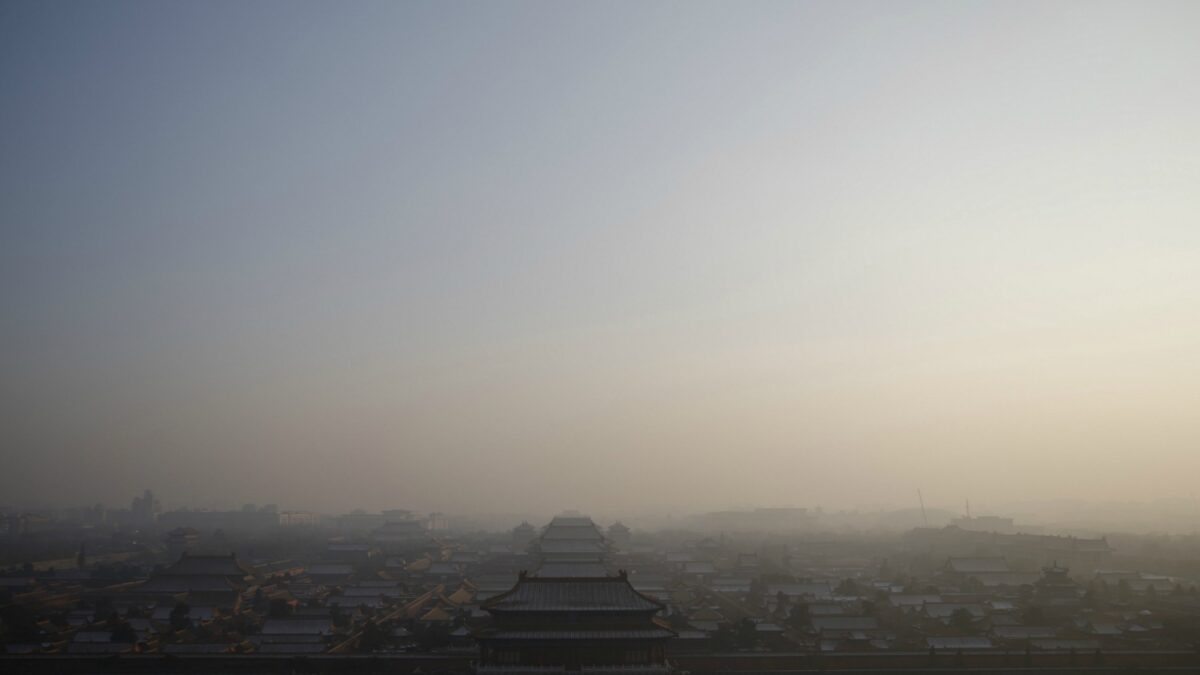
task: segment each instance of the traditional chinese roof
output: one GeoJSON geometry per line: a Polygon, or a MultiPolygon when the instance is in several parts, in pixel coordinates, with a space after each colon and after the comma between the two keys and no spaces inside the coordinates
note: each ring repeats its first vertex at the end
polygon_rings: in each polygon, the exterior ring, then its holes
{"type": "Polygon", "coordinates": [[[589,516],[556,516],[551,520],[550,527],[560,526],[561,527],[587,527],[596,528],[595,524],[589,516]]]}
{"type": "Polygon", "coordinates": [[[565,540],[572,541],[576,540],[583,541],[600,541],[604,537],[594,525],[582,526],[566,526],[550,525],[541,537],[543,541],[565,540]]]}
{"type": "Polygon", "coordinates": [[[662,609],[664,605],[634,590],[624,573],[616,577],[564,578],[532,577],[522,573],[516,585],[509,591],[484,602],[482,608],[490,612],[654,612],[662,609]]]}
{"type": "Polygon", "coordinates": [[[177,575],[192,576],[220,576],[241,578],[252,574],[252,570],[240,563],[234,555],[194,555],[185,552],[174,564],[162,571],[161,575],[173,576],[177,575]]]}
{"type": "Polygon", "coordinates": [[[607,571],[603,564],[595,562],[546,562],[533,574],[539,577],[601,577],[607,575],[607,571]]]}
{"type": "Polygon", "coordinates": [[[995,647],[989,638],[982,637],[930,637],[925,640],[930,647],[940,650],[988,649],[995,647]]]}
{"type": "Polygon", "coordinates": [[[812,583],[783,583],[767,585],[767,596],[774,596],[780,593],[790,597],[811,597],[819,599],[831,597],[833,589],[828,582],[814,582],[812,583]]]}
{"type": "Polygon", "coordinates": [[[333,633],[333,628],[331,620],[327,618],[269,618],[264,623],[261,631],[261,635],[328,635],[333,633]]]}
{"type": "Polygon", "coordinates": [[[1057,637],[1057,629],[1052,626],[997,626],[992,628],[992,636],[999,639],[1006,640],[1024,640],[1037,638],[1039,639],[1048,638],[1052,639],[1057,637]]]}
{"type": "Polygon", "coordinates": [[[166,654],[183,655],[206,654],[218,654],[229,653],[233,651],[236,645],[231,643],[172,643],[163,645],[160,649],[162,653],[166,654]]]}
{"type": "Polygon", "coordinates": [[[878,630],[880,625],[875,617],[856,617],[834,616],[832,617],[819,617],[811,619],[812,627],[819,632],[827,630],[838,631],[854,630],[859,631],[878,630]]]}
{"type": "Polygon", "coordinates": [[[961,609],[967,611],[973,617],[977,618],[985,616],[986,613],[983,605],[976,603],[963,603],[942,602],[938,603],[927,603],[923,606],[923,610],[926,615],[932,618],[949,618],[953,616],[954,612],[961,609]]]}
{"type": "Polygon", "coordinates": [[[309,575],[322,576],[348,576],[354,573],[354,569],[351,564],[341,563],[322,563],[318,564],[310,565],[305,569],[309,575]]]}
{"type": "Polygon", "coordinates": [[[715,567],[712,563],[700,561],[682,563],[683,565],[681,571],[686,574],[715,574],[717,571],[715,567]]]}
{"type": "Polygon", "coordinates": [[[490,630],[483,633],[484,637],[495,639],[534,640],[578,640],[611,639],[629,640],[644,639],[663,639],[672,637],[676,634],[670,630],[658,627],[639,629],[609,629],[575,630],[506,629],[490,630]]]}
{"type": "Polygon", "coordinates": [[[139,592],[174,594],[189,592],[233,592],[237,589],[223,576],[198,575],[188,576],[180,575],[164,575],[151,578],[138,587],[139,592]]]}
{"type": "Polygon", "coordinates": [[[332,552],[370,552],[370,545],[365,543],[356,543],[335,542],[328,544],[327,551],[332,552]]]}

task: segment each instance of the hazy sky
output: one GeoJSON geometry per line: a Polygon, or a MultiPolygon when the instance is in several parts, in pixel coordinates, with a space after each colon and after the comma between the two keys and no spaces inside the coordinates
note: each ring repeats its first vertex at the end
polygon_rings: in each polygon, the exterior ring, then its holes
{"type": "Polygon", "coordinates": [[[428,510],[675,510],[742,505],[911,505],[920,487],[931,504],[1055,498],[1197,497],[1200,449],[1200,2],[559,3],[0,2],[0,503],[121,502],[151,486],[171,505],[270,502],[297,508],[405,507],[428,510]]]}

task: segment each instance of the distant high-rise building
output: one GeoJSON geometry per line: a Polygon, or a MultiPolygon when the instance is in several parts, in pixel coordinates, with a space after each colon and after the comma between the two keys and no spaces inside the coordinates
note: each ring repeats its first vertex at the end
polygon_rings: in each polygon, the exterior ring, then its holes
{"type": "Polygon", "coordinates": [[[448,520],[444,514],[437,512],[429,513],[427,520],[427,529],[432,532],[444,532],[449,528],[449,524],[448,520]]]}
{"type": "Polygon", "coordinates": [[[146,489],[141,497],[134,497],[131,504],[131,515],[133,522],[140,524],[144,524],[153,522],[161,510],[161,505],[151,490],[146,489]]]}

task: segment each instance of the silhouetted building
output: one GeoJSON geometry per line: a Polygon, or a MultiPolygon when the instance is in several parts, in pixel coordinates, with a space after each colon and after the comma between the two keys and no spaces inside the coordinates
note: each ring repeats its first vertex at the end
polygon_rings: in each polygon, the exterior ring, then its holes
{"type": "Polygon", "coordinates": [[[167,554],[170,561],[178,561],[184,554],[194,550],[199,540],[199,535],[198,531],[190,527],[180,527],[172,530],[166,535],[167,554]]]}
{"type": "Polygon", "coordinates": [[[1034,584],[1034,597],[1040,602],[1055,604],[1073,604],[1083,596],[1084,591],[1082,587],[1068,576],[1069,568],[1054,565],[1043,568],[1041,577],[1034,584]]]}
{"type": "Polygon", "coordinates": [[[253,570],[240,563],[234,555],[192,555],[185,552],[174,564],[149,579],[135,589],[136,593],[154,599],[163,607],[171,607],[181,599],[195,610],[202,608],[213,608],[231,612],[237,611],[242,593],[253,580],[253,570]]]}
{"type": "Polygon", "coordinates": [[[161,510],[161,505],[150,489],[146,489],[142,497],[134,497],[131,504],[131,516],[134,523],[139,524],[144,524],[153,522],[156,516],[161,510]]]}
{"type": "Polygon", "coordinates": [[[564,671],[599,672],[618,668],[626,674],[667,672],[666,645],[675,633],[654,618],[664,608],[662,604],[636,591],[630,584],[625,573],[617,576],[564,578],[532,577],[522,572],[514,589],[482,603],[482,608],[492,616],[492,624],[475,635],[481,645],[478,673],[514,673],[526,668],[544,672],[564,671]]]}
{"type": "Polygon", "coordinates": [[[1105,538],[1086,538],[1017,533],[1010,534],[967,530],[952,525],[941,529],[917,528],[906,535],[907,542],[915,548],[930,554],[941,554],[953,556],[1004,556],[1012,560],[1024,559],[1042,565],[1064,564],[1089,573],[1102,567],[1111,558],[1112,550],[1105,538]]]}
{"type": "Polygon", "coordinates": [[[557,516],[547,526],[536,544],[534,552],[542,563],[570,563],[603,564],[607,562],[609,551],[609,546],[600,530],[590,518],[585,516],[557,516]]]}
{"type": "Polygon", "coordinates": [[[624,549],[628,546],[631,538],[631,532],[629,528],[619,521],[608,527],[608,538],[616,547],[624,549]]]}
{"type": "Polygon", "coordinates": [[[429,541],[429,535],[424,523],[417,520],[396,520],[387,522],[371,531],[369,538],[371,542],[387,553],[397,553],[405,551],[411,547],[425,543],[429,541]]]}
{"type": "Polygon", "coordinates": [[[985,532],[1012,533],[1016,531],[1013,518],[994,516],[963,516],[953,520],[951,524],[964,530],[985,532]]]}
{"type": "Polygon", "coordinates": [[[526,551],[536,536],[536,530],[530,523],[524,521],[512,530],[512,537],[513,551],[518,553],[526,551]]]}

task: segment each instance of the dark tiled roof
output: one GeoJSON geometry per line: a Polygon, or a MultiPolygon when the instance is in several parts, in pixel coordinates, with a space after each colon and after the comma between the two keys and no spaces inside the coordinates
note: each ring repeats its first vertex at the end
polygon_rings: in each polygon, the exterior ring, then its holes
{"type": "Polygon", "coordinates": [[[829,583],[821,582],[813,583],[792,583],[768,584],[767,589],[767,596],[776,596],[779,592],[787,596],[810,596],[818,598],[831,596],[833,589],[829,583]]]}
{"type": "Polygon", "coordinates": [[[112,631],[79,631],[72,638],[72,643],[107,643],[112,642],[112,631]]]}
{"type": "Polygon", "coordinates": [[[162,572],[163,575],[177,575],[196,576],[200,575],[215,576],[242,577],[251,575],[252,570],[244,566],[232,555],[191,555],[185,553],[179,560],[162,572]]]}
{"type": "Polygon", "coordinates": [[[873,617],[838,617],[840,616],[822,617],[810,619],[815,630],[875,630],[879,628],[878,621],[873,617]]]}
{"type": "Polygon", "coordinates": [[[931,617],[940,618],[948,618],[953,616],[955,612],[961,609],[966,611],[974,617],[981,617],[985,615],[985,610],[982,604],[976,603],[961,603],[942,602],[938,603],[927,603],[922,607],[925,614],[931,617]]]}
{"type": "Polygon", "coordinates": [[[551,525],[545,532],[542,537],[543,541],[552,540],[581,540],[598,541],[602,539],[602,535],[594,525],[580,526],[567,526],[551,525]]]}
{"type": "Polygon", "coordinates": [[[563,540],[554,540],[540,542],[540,550],[544,553],[593,553],[597,554],[606,552],[603,545],[597,541],[563,540]]]}
{"type": "Polygon", "coordinates": [[[355,568],[350,564],[336,563],[313,564],[306,568],[306,572],[310,575],[316,575],[347,576],[352,574],[355,568]]]}
{"type": "Polygon", "coordinates": [[[342,596],[334,596],[327,597],[326,602],[329,606],[381,608],[386,604],[382,597],[342,596]]]}
{"type": "Polygon", "coordinates": [[[172,594],[188,592],[231,592],[235,590],[234,586],[223,576],[196,575],[165,575],[154,577],[143,583],[137,590],[147,593],[168,593],[172,594]]]}
{"type": "Polygon", "coordinates": [[[370,548],[370,544],[360,543],[332,543],[327,546],[327,551],[336,552],[369,552],[370,548]]]}
{"type": "Polygon", "coordinates": [[[483,604],[483,609],[490,611],[511,612],[578,611],[621,611],[652,612],[663,608],[661,604],[639,593],[631,587],[625,576],[589,578],[538,578],[522,576],[512,590],[488,600],[483,604]]]}
{"type": "Polygon", "coordinates": [[[928,646],[936,649],[947,650],[974,649],[990,649],[994,646],[990,639],[983,637],[930,637],[926,639],[928,646]]]}
{"type": "Polygon", "coordinates": [[[115,654],[129,652],[134,648],[134,644],[130,643],[72,643],[67,646],[67,653],[72,655],[79,654],[115,654]]]}
{"type": "Polygon", "coordinates": [[[269,654],[318,654],[323,653],[326,649],[325,645],[313,643],[270,643],[258,646],[256,650],[258,653],[269,654]]]}
{"type": "Polygon", "coordinates": [[[282,619],[268,619],[264,624],[261,631],[261,635],[327,635],[333,632],[332,624],[330,619],[315,619],[305,618],[301,619],[286,618],[282,619]]]}
{"type": "Polygon", "coordinates": [[[1034,639],[1029,642],[1033,648],[1044,650],[1060,650],[1065,651],[1070,649],[1074,649],[1080,651],[1088,651],[1100,648],[1100,642],[1092,639],[1034,639]]]}
{"type": "Polygon", "coordinates": [[[225,643],[176,643],[163,645],[161,651],[166,654],[176,654],[180,655],[191,654],[216,654],[227,653],[232,650],[233,645],[225,643]]]}
{"type": "Polygon", "coordinates": [[[1018,640],[1035,638],[1040,639],[1047,638],[1054,639],[1057,635],[1057,630],[1052,626],[997,626],[992,628],[992,635],[997,638],[1018,640]]]}
{"type": "Polygon", "coordinates": [[[555,516],[548,527],[589,527],[596,528],[595,524],[589,516],[555,516]]]}
{"type": "Polygon", "coordinates": [[[546,562],[534,574],[538,577],[600,577],[608,575],[603,564],[591,562],[546,562]]]}
{"type": "Polygon", "coordinates": [[[393,521],[378,527],[371,533],[374,535],[423,535],[427,532],[424,524],[419,521],[393,521]]]}
{"type": "Polygon", "coordinates": [[[480,637],[495,639],[533,640],[575,640],[598,639],[663,639],[672,637],[676,634],[669,630],[660,628],[642,629],[582,630],[565,630],[561,631],[547,630],[498,630],[485,632],[480,637]]]}

